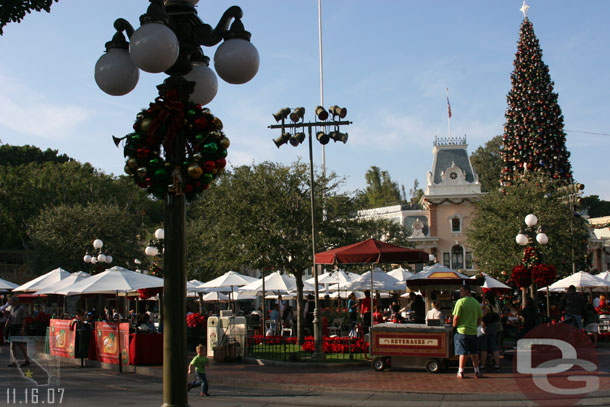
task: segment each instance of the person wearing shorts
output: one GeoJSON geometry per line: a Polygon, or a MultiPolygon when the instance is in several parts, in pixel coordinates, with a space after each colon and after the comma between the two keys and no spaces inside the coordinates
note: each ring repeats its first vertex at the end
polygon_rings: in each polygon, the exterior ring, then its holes
{"type": "Polygon", "coordinates": [[[459,356],[459,367],[457,377],[460,379],[464,378],[464,368],[467,357],[471,357],[476,378],[482,377],[479,368],[479,343],[477,335],[477,327],[481,323],[482,315],[481,306],[479,302],[471,296],[471,288],[467,285],[463,285],[460,289],[461,298],[456,303],[453,312],[453,327],[455,328],[454,341],[455,354],[459,356]]]}

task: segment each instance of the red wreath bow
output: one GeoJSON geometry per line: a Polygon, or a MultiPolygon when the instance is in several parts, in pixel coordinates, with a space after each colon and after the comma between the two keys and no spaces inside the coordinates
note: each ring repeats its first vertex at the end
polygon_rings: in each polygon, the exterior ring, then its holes
{"type": "Polygon", "coordinates": [[[171,88],[164,96],[160,96],[156,98],[154,103],[151,103],[148,111],[156,116],[150,122],[147,141],[150,145],[154,143],[156,132],[164,125],[166,125],[166,131],[162,141],[167,156],[171,156],[173,151],[173,141],[178,131],[183,125],[185,116],[183,103],[179,100],[177,91],[171,88]]]}

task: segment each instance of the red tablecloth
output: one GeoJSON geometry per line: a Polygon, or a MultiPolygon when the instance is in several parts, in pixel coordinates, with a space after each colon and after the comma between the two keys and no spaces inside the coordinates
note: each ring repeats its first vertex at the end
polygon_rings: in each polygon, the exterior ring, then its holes
{"type": "Polygon", "coordinates": [[[130,341],[129,364],[134,365],[161,365],[163,362],[163,334],[130,334],[130,341]]]}

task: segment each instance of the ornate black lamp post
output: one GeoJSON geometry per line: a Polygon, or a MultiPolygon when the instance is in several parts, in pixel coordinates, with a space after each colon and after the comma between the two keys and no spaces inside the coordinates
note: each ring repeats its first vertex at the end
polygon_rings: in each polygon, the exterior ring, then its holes
{"type": "Polygon", "coordinates": [[[200,21],[194,6],[199,0],[151,0],[147,12],[140,17],[140,28],[135,31],[125,19],[117,19],[114,24],[117,31],[112,40],[106,44],[106,53],[98,60],[95,70],[96,84],[109,95],[124,95],[134,88],[139,77],[139,69],[153,73],[164,72],[170,76],[159,87],[159,97],[148,108],[137,115],[133,132],[122,138],[113,138],[117,145],[125,139],[124,155],[127,159],[125,170],[140,187],[165,200],[164,306],[164,361],[163,374],[164,406],[187,406],[186,343],[185,201],[206,189],[224,168],[229,141],[222,132],[222,122],[207,109],[201,107],[213,99],[217,90],[217,78],[208,66],[209,60],[202,51],[201,46],[214,46],[224,41],[216,50],[214,61],[216,71],[221,78],[230,83],[244,84],[254,77],[258,69],[259,59],[257,50],[250,42],[250,35],[241,23],[242,11],[237,5],[227,9],[215,28],[200,21]],[[125,38],[123,32],[129,37],[129,44],[125,38]]]}
{"type": "Polygon", "coordinates": [[[315,110],[317,120],[313,122],[304,122],[305,107],[297,107],[291,112],[291,108],[284,108],[272,116],[281,124],[267,126],[272,129],[281,129],[281,135],[273,140],[278,149],[288,142],[295,147],[302,143],[305,138],[304,129],[308,129],[308,137],[310,168],[310,186],[312,237],[312,261],[314,277],[315,304],[313,326],[314,324],[314,339],[315,347],[313,358],[318,359],[324,358],[321,327],[321,321],[319,313],[319,301],[318,270],[315,263],[316,243],[315,198],[312,139],[312,129],[316,128],[316,137],[320,144],[325,145],[331,140],[347,143],[348,134],[339,132],[341,125],[350,125],[351,121],[342,121],[347,113],[347,109],[334,105],[329,108],[333,118],[329,120],[329,112],[320,105],[315,110]],[[293,123],[284,123],[288,116],[293,123]]]}
{"type": "MultiPolygon", "coordinates": [[[[541,251],[533,244],[537,241],[540,246],[548,244],[549,240],[548,236],[544,233],[541,225],[538,225],[538,219],[536,215],[532,214],[528,214],[524,220],[526,227],[520,229],[519,234],[515,237],[515,241],[520,245],[526,247],[523,261],[524,265],[530,268],[535,265],[541,264],[541,251]]],[[[536,293],[533,284],[530,288],[530,295],[532,299],[535,299],[536,293]]],[[[547,317],[549,317],[549,290],[547,284],[547,317]]],[[[523,305],[525,305],[525,290],[522,295],[523,299],[523,305]]]]}
{"type": "Polygon", "coordinates": [[[92,255],[87,251],[83,258],[83,262],[93,264],[97,271],[101,271],[104,267],[104,263],[111,264],[114,258],[110,255],[102,253],[103,241],[100,239],[94,239],[93,244],[94,250],[92,255]]]}

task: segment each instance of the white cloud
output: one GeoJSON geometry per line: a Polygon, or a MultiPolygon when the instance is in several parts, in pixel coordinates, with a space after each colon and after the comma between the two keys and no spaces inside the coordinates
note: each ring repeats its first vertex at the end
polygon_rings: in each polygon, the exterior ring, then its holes
{"type": "Polygon", "coordinates": [[[0,125],[19,133],[46,139],[68,138],[72,130],[89,118],[90,111],[74,105],[63,103],[59,97],[55,100],[50,100],[29,87],[23,82],[7,76],[0,74],[0,125]]]}

